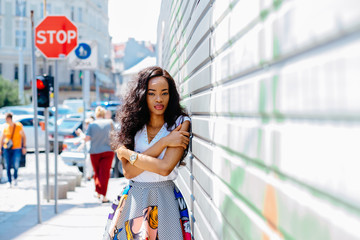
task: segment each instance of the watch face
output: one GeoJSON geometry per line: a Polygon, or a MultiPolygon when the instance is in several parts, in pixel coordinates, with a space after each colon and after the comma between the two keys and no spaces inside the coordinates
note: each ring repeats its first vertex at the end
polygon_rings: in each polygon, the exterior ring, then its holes
{"type": "Polygon", "coordinates": [[[137,156],[137,155],[135,152],[134,154],[130,155],[130,161],[133,162],[136,160],[137,156]]]}

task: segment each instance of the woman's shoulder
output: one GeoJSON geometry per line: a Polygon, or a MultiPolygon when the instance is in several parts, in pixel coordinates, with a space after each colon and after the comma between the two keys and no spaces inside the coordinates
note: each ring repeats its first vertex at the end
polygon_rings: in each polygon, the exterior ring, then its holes
{"type": "Polygon", "coordinates": [[[181,115],[177,117],[177,120],[176,118],[174,125],[168,130],[172,130],[174,129],[178,126],[186,121],[190,121],[191,123],[191,118],[189,116],[185,115],[181,115]]]}
{"type": "Polygon", "coordinates": [[[176,122],[176,126],[177,125],[186,121],[190,121],[191,123],[191,118],[189,116],[185,115],[182,115],[178,116],[178,117],[175,122],[176,122]]]}
{"type": "Polygon", "coordinates": [[[145,131],[145,124],[141,129],[137,131],[134,137],[135,144],[139,144],[140,139],[146,139],[145,136],[146,136],[145,131]]]}

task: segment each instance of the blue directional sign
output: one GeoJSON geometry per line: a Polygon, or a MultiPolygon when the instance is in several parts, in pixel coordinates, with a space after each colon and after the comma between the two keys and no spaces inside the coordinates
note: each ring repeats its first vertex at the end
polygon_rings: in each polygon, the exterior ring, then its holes
{"type": "Polygon", "coordinates": [[[98,51],[97,42],[93,40],[82,40],[78,45],[76,49],[69,54],[68,61],[70,68],[74,70],[96,70],[98,66],[98,51]]]}
{"type": "Polygon", "coordinates": [[[90,45],[89,45],[85,43],[80,43],[78,47],[75,50],[75,55],[80,59],[87,59],[91,54],[91,49],[90,45]]]}

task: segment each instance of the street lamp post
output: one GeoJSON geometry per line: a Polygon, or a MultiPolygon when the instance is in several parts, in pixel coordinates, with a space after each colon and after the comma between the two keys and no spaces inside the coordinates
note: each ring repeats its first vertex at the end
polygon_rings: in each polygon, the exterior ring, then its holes
{"type": "Polygon", "coordinates": [[[20,28],[20,32],[19,41],[20,39],[19,46],[19,95],[20,103],[23,104],[25,103],[24,98],[24,70],[23,49],[24,41],[25,41],[23,33],[24,31],[24,25],[25,5],[26,4],[24,0],[20,0],[19,2],[20,18],[20,22],[19,26],[20,28]]]}

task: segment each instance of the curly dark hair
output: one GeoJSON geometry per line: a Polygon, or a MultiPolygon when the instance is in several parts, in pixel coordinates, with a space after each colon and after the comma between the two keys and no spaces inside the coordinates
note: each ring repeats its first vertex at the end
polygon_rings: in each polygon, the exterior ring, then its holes
{"type": "MultiPolygon", "coordinates": [[[[169,87],[169,102],[164,114],[164,120],[167,124],[169,131],[174,124],[177,118],[182,115],[184,116],[188,116],[184,108],[180,104],[180,97],[174,80],[167,71],[157,66],[152,66],[144,69],[138,73],[135,79],[131,82],[130,89],[124,100],[124,102],[117,113],[116,121],[120,123],[120,128],[113,131],[111,138],[111,145],[113,149],[117,149],[121,145],[123,145],[130,150],[134,150],[134,138],[137,132],[142,129],[144,125],[150,121],[150,113],[148,108],[146,99],[147,93],[148,83],[151,78],[161,76],[167,80],[169,87]]],[[[185,151],[184,156],[186,155],[187,151],[185,151]]]]}

